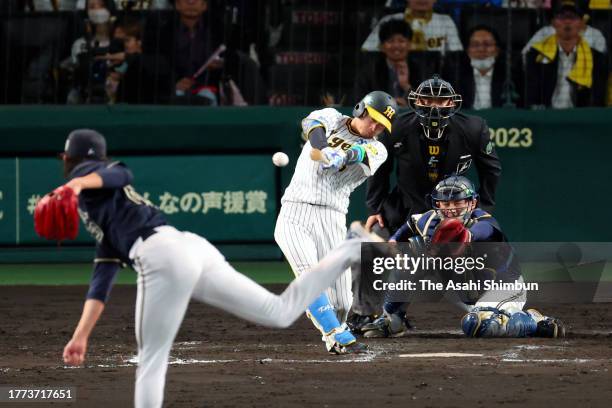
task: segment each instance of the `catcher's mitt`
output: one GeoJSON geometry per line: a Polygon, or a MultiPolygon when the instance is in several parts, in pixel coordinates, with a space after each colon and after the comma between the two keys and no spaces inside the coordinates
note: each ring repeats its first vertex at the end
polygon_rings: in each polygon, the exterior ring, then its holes
{"type": "Polygon", "coordinates": [[[35,209],[34,216],[34,223],[35,229],[38,235],[49,240],[56,240],[60,241],[68,239],[75,239],[78,234],[79,219],[78,212],[78,201],[77,196],[72,188],[66,186],[62,186],[45,195],[38,203],[35,209]]]}

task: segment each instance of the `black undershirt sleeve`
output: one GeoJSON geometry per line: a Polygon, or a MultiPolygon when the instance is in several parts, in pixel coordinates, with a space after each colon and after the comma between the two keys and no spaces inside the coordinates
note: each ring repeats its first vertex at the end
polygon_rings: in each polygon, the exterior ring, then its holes
{"type": "Polygon", "coordinates": [[[311,130],[308,136],[310,143],[312,147],[320,150],[328,146],[325,128],[321,126],[318,126],[311,130]]]}

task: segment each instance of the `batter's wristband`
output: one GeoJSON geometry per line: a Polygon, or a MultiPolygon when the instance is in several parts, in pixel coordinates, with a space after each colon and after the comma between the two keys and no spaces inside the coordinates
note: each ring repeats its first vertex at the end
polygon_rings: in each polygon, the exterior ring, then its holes
{"type": "Polygon", "coordinates": [[[359,145],[355,145],[350,148],[347,152],[347,163],[350,164],[359,163],[363,162],[364,159],[366,154],[365,149],[363,146],[359,145]]]}

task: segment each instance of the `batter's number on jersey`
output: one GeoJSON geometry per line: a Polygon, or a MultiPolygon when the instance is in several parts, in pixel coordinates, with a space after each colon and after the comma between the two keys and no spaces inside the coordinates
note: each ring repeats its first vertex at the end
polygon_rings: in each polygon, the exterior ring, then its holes
{"type": "Polygon", "coordinates": [[[343,139],[339,137],[336,136],[331,138],[328,141],[329,146],[333,148],[337,148],[339,146],[342,150],[346,151],[351,148],[352,145],[343,139]]]}

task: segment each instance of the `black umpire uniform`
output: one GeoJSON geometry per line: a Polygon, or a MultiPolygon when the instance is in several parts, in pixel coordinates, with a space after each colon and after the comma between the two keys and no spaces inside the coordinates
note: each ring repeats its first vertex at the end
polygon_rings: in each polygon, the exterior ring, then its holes
{"type": "Polygon", "coordinates": [[[475,164],[480,183],[479,194],[480,205],[486,212],[492,212],[495,202],[495,192],[501,172],[501,164],[491,140],[488,126],[482,118],[458,113],[449,118],[443,137],[438,140],[431,140],[426,138],[418,116],[413,112],[407,112],[397,116],[391,135],[386,134],[379,139],[386,147],[389,155],[386,161],[373,176],[368,179],[366,201],[370,214],[382,214],[392,233],[406,221],[409,215],[423,213],[431,208],[431,203],[427,200],[427,196],[439,181],[453,174],[461,175],[467,172],[475,164]],[[397,185],[390,190],[390,178],[395,166],[397,185]]]}
{"type": "MultiPolygon", "coordinates": [[[[408,96],[412,111],[398,115],[395,120],[392,133],[383,135],[379,140],[384,144],[388,152],[388,158],[375,174],[368,179],[366,200],[370,215],[381,214],[386,224],[382,231],[374,224],[374,231],[387,238],[405,223],[410,215],[423,213],[431,209],[431,204],[427,198],[438,182],[451,175],[464,175],[474,164],[479,176],[479,204],[485,211],[492,212],[495,202],[495,192],[501,172],[501,165],[490,137],[490,131],[485,121],[480,117],[456,113],[460,108],[462,100],[449,83],[436,76],[423,82],[408,96]],[[390,189],[391,172],[396,171],[396,186],[390,189]]],[[[348,323],[354,333],[359,333],[364,325],[371,321],[374,315],[380,312],[382,306],[380,293],[369,289],[366,281],[361,279],[359,274],[354,274],[353,288],[354,299],[348,323]]]]}

